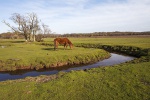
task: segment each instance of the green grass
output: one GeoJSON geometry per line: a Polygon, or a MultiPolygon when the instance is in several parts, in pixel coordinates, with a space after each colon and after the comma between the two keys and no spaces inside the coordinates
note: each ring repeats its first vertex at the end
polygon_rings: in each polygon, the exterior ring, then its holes
{"type": "MultiPolygon", "coordinates": [[[[118,65],[111,67],[94,68],[86,71],[74,71],[67,73],[62,73],[62,72],[58,74],[58,78],[50,81],[44,82],[38,82],[39,78],[40,77],[34,78],[34,81],[28,79],[30,79],[31,78],[27,78],[23,80],[1,82],[0,85],[0,92],[2,95],[0,97],[1,100],[9,100],[7,99],[16,100],[45,100],[77,100],[117,100],[149,100],[150,98],[150,63],[148,62],[142,62],[144,63],[136,64],[130,64],[118,65]]],[[[45,75],[45,80],[47,79],[45,75]]]]}
{"type": "MultiPolygon", "coordinates": [[[[98,43],[104,45],[120,45],[129,46],[133,46],[143,48],[150,48],[150,37],[145,38],[143,37],[120,37],[121,38],[117,37],[111,37],[107,38],[69,38],[72,42],[73,44],[84,43],[91,43],[96,44],[98,43]]],[[[22,43],[25,41],[21,39],[19,40],[15,40],[1,39],[0,42],[0,46],[4,44],[5,43],[6,45],[10,45],[11,42],[11,44],[14,43],[12,44],[16,43],[14,44],[18,43],[22,43]]],[[[54,38],[45,38],[44,40],[45,42],[43,43],[53,44],[53,42],[54,38]]]]}
{"type": "MultiPolygon", "coordinates": [[[[52,75],[46,76],[44,75],[36,77],[28,77],[24,79],[6,81],[2,82],[0,82],[0,94],[4,94],[0,96],[0,100],[149,100],[150,98],[150,55],[148,55],[147,55],[130,62],[109,67],[107,66],[105,67],[93,68],[89,70],[83,71],[84,70],[76,71],[72,71],[67,73],[61,72],[56,75],[52,75]]],[[[70,38],[71,41],[76,45],[81,44],[79,43],[110,45],[110,46],[119,45],[139,47],[139,48],[148,49],[150,48],[150,38],[70,38]]],[[[28,45],[31,51],[31,46],[34,48],[38,48],[36,52],[39,52],[43,53],[41,49],[41,51],[40,51],[39,46],[43,48],[49,48],[51,47],[47,45],[52,45],[52,40],[54,39],[50,38],[52,39],[45,39],[45,41],[42,46],[36,44],[40,44],[42,43],[30,44],[24,44],[25,50],[27,52],[28,45]]],[[[72,50],[63,50],[59,50],[55,52],[66,52],[68,53],[72,50]]],[[[86,49],[74,47],[76,52],[76,49],[84,49],[80,51],[80,52],[84,50],[94,50],[88,48],[86,49]]],[[[12,47],[16,45],[20,47],[20,43],[16,42],[18,43],[13,43],[12,47]]],[[[50,49],[49,50],[45,49],[47,50],[42,50],[46,53],[49,53],[50,49]]],[[[7,40],[7,44],[11,43],[11,42],[7,40]]],[[[55,53],[54,50],[53,53],[55,53]]],[[[96,50],[98,49],[93,49],[96,50]]],[[[150,54],[150,50],[149,53],[150,54]]]]}
{"type": "MultiPolygon", "coordinates": [[[[51,67],[55,67],[63,65],[84,64],[88,64],[86,63],[94,62],[98,60],[104,59],[109,57],[109,53],[103,50],[97,49],[90,49],[75,47],[71,50],[69,48],[65,50],[64,51],[63,46],[59,46],[59,49],[56,51],[54,51],[54,47],[53,46],[49,46],[39,45],[35,43],[23,43],[25,42],[17,43],[11,43],[7,42],[11,45],[4,45],[7,47],[2,48],[1,46],[0,51],[0,70],[12,70],[29,68],[34,69],[32,68],[38,69],[46,67],[47,68],[51,67]]],[[[1,44],[2,46],[2,43],[1,44]]]]}
{"type": "MultiPolygon", "coordinates": [[[[147,55],[148,51],[149,49],[150,51],[150,37],[116,37],[118,38],[114,37],[111,37],[107,38],[69,38],[73,43],[75,46],[82,47],[92,47],[101,48],[109,51],[113,51],[123,53],[134,56],[138,57],[147,55]]],[[[53,42],[53,38],[48,38],[44,39],[45,41],[45,43],[42,43],[46,45],[49,45],[47,44],[52,45],[51,42],[52,40],[53,42]]]]}
{"type": "Polygon", "coordinates": [[[81,38],[72,38],[70,39],[74,42],[72,43],[78,43],[76,44],[81,43],[89,43],[98,44],[96,43],[103,45],[120,45],[129,46],[133,46],[143,48],[150,48],[150,38],[141,38],[143,37],[139,38],[141,37],[137,38],[138,37],[134,38],[129,38],[125,37],[115,38],[116,37],[112,38],[111,37],[109,38],[83,38],[85,39],[81,38]]]}

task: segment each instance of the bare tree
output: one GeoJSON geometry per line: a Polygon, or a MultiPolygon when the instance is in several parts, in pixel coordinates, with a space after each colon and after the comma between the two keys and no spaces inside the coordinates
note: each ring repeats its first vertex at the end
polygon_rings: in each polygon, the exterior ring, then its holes
{"type": "Polygon", "coordinates": [[[42,25],[42,30],[43,32],[41,33],[46,34],[50,34],[51,32],[51,31],[48,25],[45,25],[43,22],[42,25]]]}
{"type": "Polygon", "coordinates": [[[17,13],[16,13],[12,14],[12,15],[10,19],[19,27],[14,27],[10,25],[10,24],[5,21],[2,22],[4,23],[14,31],[17,32],[23,33],[24,37],[25,37],[26,41],[31,41],[32,38],[34,42],[35,40],[35,36],[36,32],[40,29],[39,20],[36,14],[34,13],[28,13],[27,16],[21,15],[17,13]]]}
{"type": "Polygon", "coordinates": [[[30,29],[30,33],[34,33],[33,34],[33,36],[32,35],[32,34],[30,34],[30,38],[33,37],[33,39],[34,42],[35,40],[35,36],[38,30],[40,30],[40,27],[38,18],[36,14],[34,13],[29,13],[28,15],[29,19],[30,29]]]}
{"type": "Polygon", "coordinates": [[[12,26],[4,20],[2,22],[4,23],[13,30],[16,36],[18,36],[18,32],[19,33],[16,29],[16,28],[12,26]]]}
{"type": "Polygon", "coordinates": [[[29,33],[29,25],[28,25],[26,16],[21,15],[17,13],[12,14],[12,17],[10,18],[14,23],[18,25],[18,26],[19,27],[15,28],[17,32],[18,31],[21,33],[23,33],[26,40],[27,41],[31,40],[29,38],[30,31],[29,33]]]}

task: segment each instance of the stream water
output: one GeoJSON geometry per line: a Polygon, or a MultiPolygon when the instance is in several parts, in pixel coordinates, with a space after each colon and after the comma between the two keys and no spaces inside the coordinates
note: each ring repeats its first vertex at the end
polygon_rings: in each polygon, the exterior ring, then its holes
{"type": "Polygon", "coordinates": [[[38,71],[34,70],[22,70],[11,72],[1,72],[0,75],[0,81],[11,80],[15,79],[19,79],[24,78],[28,76],[33,76],[31,77],[42,75],[50,75],[55,74],[61,71],[68,72],[72,70],[78,70],[87,69],[103,66],[110,66],[118,64],[129,61],[134,59],[134,57],[122,55],[113,53],[111,53],[111,57],[107,59],[102,60],[104,61],[100,61],[98,62],[93,64],[80,66],[72,67],[65,67],[57,68],[41,70],[38,71]]]}

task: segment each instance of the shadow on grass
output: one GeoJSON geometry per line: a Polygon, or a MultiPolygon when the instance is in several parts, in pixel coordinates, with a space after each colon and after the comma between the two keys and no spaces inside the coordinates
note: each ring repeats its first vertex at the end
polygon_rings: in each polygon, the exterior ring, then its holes
{"type": "Polygon", "coordinates": [[[72,50],[70,49],[59,48],[55,50],[53,49],[55,48],[42,48],[42,50],[54,51],[65,50],[72,50]]]}
{"type": "Polygon", "coordinates": [[[2,43],[24,43],[26,41],[17,41],[13,40],[15,41],[11,40],[9,41],[0,41],[2,43]]]}
{"type": "Polygon", "coordinates": [[[54,51],[54,48],[42,48],[42,50],[54,51]]]}
{"type": "Polygon", "coordinates": [[[25,43],[25,41],[9,41],[12,43],[25,43]]]}

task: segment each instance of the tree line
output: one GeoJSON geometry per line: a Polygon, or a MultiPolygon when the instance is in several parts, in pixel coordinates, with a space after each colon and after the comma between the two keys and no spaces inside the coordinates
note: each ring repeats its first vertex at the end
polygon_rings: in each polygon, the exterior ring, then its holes
{"type": "MultiPolygon", "coordinates": [[[[47,33],[48,34],[39,33],[35,35],[36,39],[36,41],[39,41],[40,42],[42,38],[49,38],[64,37],[78,37],[76,38],[81,37],[95,37],[110,36],[136,36],[141,35],[139,36],[144,35],[150,35],[150,32],[96,32],[94,33],[77,33],[65,34],[47,33]]],[[[7,39],[16,39],[20,38],[18,39],[22,39],[24,38],[24,34],[20,33],[17,34],[17,36],[15,32],[5,32],[7,33],[2,33],[0,34],[0,38],[7,39]]]]}
{"type": "Polygon", "coordinates": [[[139,35],[150,35],[150,31],[148,32],[122,32],[116,31],[118,32],[101,32],[87,33],[74,33],[68,34],[64,34],[63,37],[96,37],[109,36],[126,36],[139,35]]]}

